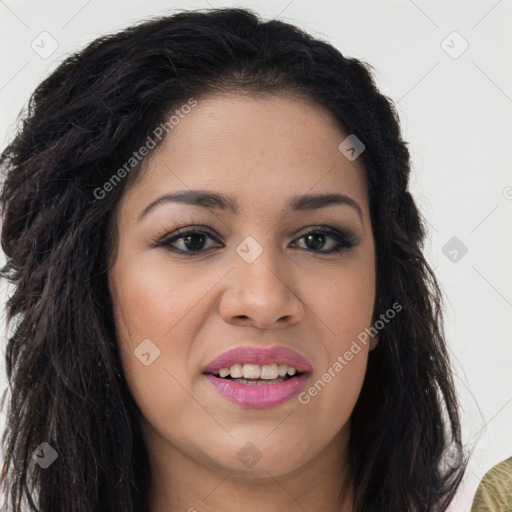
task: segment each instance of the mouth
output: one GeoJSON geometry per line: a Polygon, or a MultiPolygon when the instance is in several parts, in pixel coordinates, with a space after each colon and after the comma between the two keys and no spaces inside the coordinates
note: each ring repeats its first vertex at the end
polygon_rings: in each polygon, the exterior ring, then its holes
{"type": "Polygon", "coordinates": [[[262,349],[258,347],[238,347],[221,355],[204,368],[203,374],[221,396],[228,401],[243,407],[259,409],[274,407],[288,401],[304,387],[311,374],[311,365],[307,360],[296,352],[284,347],[273,347],[269,349],[262,349]]]}

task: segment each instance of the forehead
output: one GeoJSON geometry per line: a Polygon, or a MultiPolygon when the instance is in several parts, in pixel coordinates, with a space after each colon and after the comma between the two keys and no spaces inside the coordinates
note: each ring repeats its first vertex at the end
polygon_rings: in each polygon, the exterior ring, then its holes
{"type": "Polygon", "coordinates": [[[136,194],[142,203],[129,202],[141,212],[145,203],[166,192],[190,189],[217,190],[238,198],[242,211],[246,202],[269,206],[284,202],[283,197],[290,197],[298,194],[336,192],[354,196],[364,209],[367,201],[364,166],[361,158],[351,162],[337,148],[348,135],[328,110],[308,99],[297,95],[223,93],[197,99],[197,105],[179,118],[160,145],[145,160],[140,177],[126,195],[136,194]]]}

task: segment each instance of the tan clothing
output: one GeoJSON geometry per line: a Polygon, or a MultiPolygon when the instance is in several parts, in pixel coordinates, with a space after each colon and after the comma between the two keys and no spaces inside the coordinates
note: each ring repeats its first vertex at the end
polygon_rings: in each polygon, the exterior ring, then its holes
{"type": "Polygon", "coordinates": [[[486,473],[479,485],[472,504],[471,512],[512,512],[512,457],[495,466],[486,473]]]}

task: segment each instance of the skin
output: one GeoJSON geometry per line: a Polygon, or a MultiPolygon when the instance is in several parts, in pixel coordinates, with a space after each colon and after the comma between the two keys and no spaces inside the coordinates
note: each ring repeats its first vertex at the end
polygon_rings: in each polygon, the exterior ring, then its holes
{"type": "MultiPolygon", "coordinates": [[[[141,412],[141,421],[152,469],[150,512],[231,512],[290,511],[346,512],[354,510],[350,485],[341,505],[337,500],[342,481],[348,477],[346,450],[350,433],[348,421],[362,387],[369,348],[367,344],[309,403],[301,404],[296,397],[278,406],[255,410],[230,403],[215,390],[202,373],[204,367],[219,354],[239,345],[290,347],[309,360],[313,368],[306,390],[350,348],[357,335],[372,325],[376,281],[374,246],[364,168],[360,158],[350,162],[337,148],[347,136],[327,111],[302,97],[281,95],[253,96],[236,92],[203,97],[146,160],[140,178],[126,190],[114,214],[119,234],[117,258],[109,274],[119,348],[128,385],[141,412]],[[240,213],[169,202],[155,207],[138,221],[139,214],[161,194],[187,189],[207,189],[237,197],[240,213]],[[153,244],[180,228],[194,225],[209,226],[217,238],[194,238],[192,248],[203,249],[200,255],[178,254],[153,244]],[[287,199],[293,195],[336,192],[347,195],[360,205],[362,216],[350,205],[334,205],[313,211],[295,212],[285,207],[287,199]],[[356,240],[354,247],[329,254],[321,254],[337,244],[330,236],[310,243],[305,235],[321,225],[352,232],[356,240]],[[253,263],[247,263],[235,250],[248,235],[255,239],[263,251],[253,263]],[[159,348],[160,356],[146,367],[133,353],[145,338],[159,348]],[[245,467],[236,453],[250,441],[262,456],[252,467],[245,467]]],[[[174,248],[191,251],[183,238],[174,242],[174,248]]]]}

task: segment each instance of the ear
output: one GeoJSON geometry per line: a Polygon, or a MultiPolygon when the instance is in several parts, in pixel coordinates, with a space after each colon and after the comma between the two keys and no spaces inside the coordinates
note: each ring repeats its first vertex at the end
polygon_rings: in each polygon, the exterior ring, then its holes
{"type": "Polygon", "coordinates": [[[375,336],[371,337],[369,344],[369,349],[370,351],[374,349],[376,347],[380,339],[379,334],[378,332],[375,336]]]}

